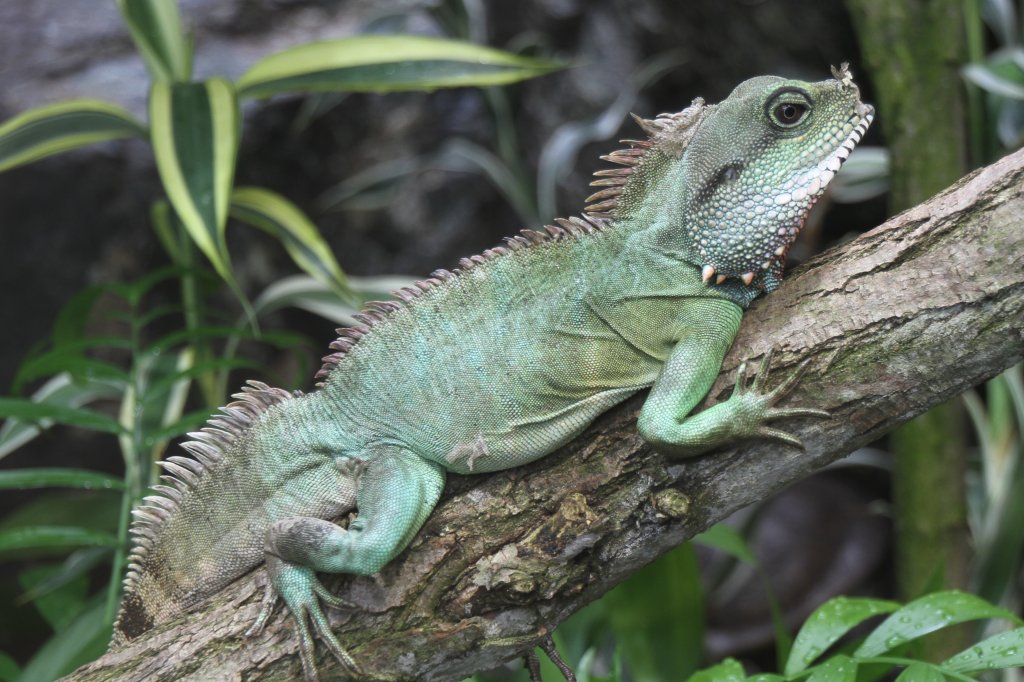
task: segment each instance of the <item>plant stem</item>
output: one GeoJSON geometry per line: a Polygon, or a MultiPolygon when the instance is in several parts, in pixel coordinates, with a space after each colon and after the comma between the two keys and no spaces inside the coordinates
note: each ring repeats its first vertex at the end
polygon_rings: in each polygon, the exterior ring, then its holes
{"type": "Polygon", "coordinates": [[[123,577],[129,543],[129,531],[132,506],[141,495],[144,488],[149,482],[149,459],[143,457],[143,439],[141,415],[139,411],[139,403],[143,390],[143,361],[141,353],[141,331],[139,320],[138,300],[132,299],[129,318],[131,326],[130,342],[131,358],[130,379],[122,398],[119,421],[127,432],[118,437],[125,468],[125,488],[122,495],[118,524],[118,544],[114,556],[110,582],[108,588],[105,616],[107,622],[112,622],[115,617],[120,595],[120,584],[123,577]]]}

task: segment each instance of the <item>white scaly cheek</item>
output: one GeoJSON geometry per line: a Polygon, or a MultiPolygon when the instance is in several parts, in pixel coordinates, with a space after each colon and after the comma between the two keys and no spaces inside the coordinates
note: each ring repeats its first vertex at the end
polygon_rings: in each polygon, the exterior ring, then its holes
{"type": "Polygon", "coordinates": [[[854,127],[851,123],[845,138],[832,153],[811,168],[799,171],[782,185],[782,191],[765,199],[766,203],[782,206],[794,202],[802,202],[808,198],[815,200],[821,195],[862,137],[873,117],[869,116],[864,118],[854,127]]]}

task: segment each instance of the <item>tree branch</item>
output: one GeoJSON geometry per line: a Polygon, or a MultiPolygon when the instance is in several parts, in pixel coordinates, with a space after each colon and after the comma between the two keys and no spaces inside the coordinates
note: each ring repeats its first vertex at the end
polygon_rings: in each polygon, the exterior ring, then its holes
{"type": "MultiPolygon", "coordinates": [[[[571,613],[595,599],[636,570],[738,508],[758,500],[867,443],[906,420],[1021,361],[1024,344],[1024,150],[963,179],[947,191],[803,266],[777,291],[751,308],[711,396],[726,396],[740,359],[755,359],[774,346],[780,365],[791,370],[802,358],[812,358],[812,367],[788,403],[826,408],[834,415],[830,420],[796,420],[786,425],[807,444],[804,452],[762,441],[694,460],[673,462],[647,448],[634,430],[640,396],[602,416],[583,436],[539,463],[483,477],[451,477],[446,495],[408,551],[372,578],[342,576],[327,584],[362,610],[331,614],[340,638],[371,680],[456,680],[520,656],[571,613]]],[[[264,575],[260,570],[236,582],[185,620],[159,629],[75,672],[70,680],[293,679],[300,674],[292,623],[280,611],[261,635],[246,641],[242,634],[257,615],[264,575]]],[[[327,678],[341,674],[333,659],[320,647],[320,671],[327,678]]]]}

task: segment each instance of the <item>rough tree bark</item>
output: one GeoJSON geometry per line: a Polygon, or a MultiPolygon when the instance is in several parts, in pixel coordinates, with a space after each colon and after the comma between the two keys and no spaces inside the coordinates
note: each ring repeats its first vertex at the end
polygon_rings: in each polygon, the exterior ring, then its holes
{"type": "MultiPolygon", "coordinates": [[[[876,438],[901,423],[1024,359],[1024,150],[966,178],[948,190],[849,243],[808,262],[775,293],[752,307],[711,395],[715,400],[727,395],[738,363],[776,348],[780,375],[804,358],[812,358],[812,368],[788,402],[827,408],[834,418],[786,424],[807,444],[804,452],[760,441],[694,460],[674,463],[648,449],[632,425],[642,398],[636,398],[603,416],[582,437],[536,464],[483,477],[452,477],[445,497],[409,550],[372,578],[339,577],[328,585],[362,609],[332,614],[332,624],[370,680],[455,680],[520,656],[571,613],[603,594],[633,571],[742,506],[760,499],[876,438]]],[[[264,578],[259,570],[235,583],[188,618],[162,628],[76,671],[69,680],[290,680],[300,676],[292,625],[280,612],[262,634],[248,642],[242,634],[257,614],[264,578]]],[[[321,647],[320,666],[325,679],[342,672],[321,647]]]]}

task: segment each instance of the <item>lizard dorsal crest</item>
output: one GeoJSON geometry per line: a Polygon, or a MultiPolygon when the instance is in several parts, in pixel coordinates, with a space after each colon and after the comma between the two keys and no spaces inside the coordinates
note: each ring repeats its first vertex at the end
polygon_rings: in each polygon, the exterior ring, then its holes
{"type": "Polygon", "coordinates": [[[616,218],[620,199],[628,182],[642,166],[645,158],[655,150],[671,158],[680,158],[709,109],[702,98],[695,98],[689,107],[677,113],[663,113],[652,119],[645,119],[631,113],[634,120],[649,137],[645,140],[620,140],[631,146],[627,149],[619,150],[599,158],[623,167],[599,170],[593,174],[598,178],[590,185],[604,188],[587,197],[584,210],[588,216],[607,219],[616,218]]]}
{"type": "Polygon", "coordinates": [[[173,456],[156,463],[167,472],[160,477],[164,483],[152,487],[152,494],[144,498],[141,505],[132,510],[133,519],[129,531],[132,541],[132,549],[127,559],[127,573],[123,583],[125,596],[114,627],[114,641],[125,641],[153,626],[152,608],[169,608],[151,594],[139,596],[138,591],[150,589],[141,582],[149,554],[166,521],[177,511],[185,499],[200,482],[209,469],[219,465],[242,434],[249,429],[272,407],[302,395],[300,391],[293,392],[269,386],[259,381],[251,381],[233,396],[235,401],[220,409],[221,414],[213,416],[201,430],[187,435],[192,439],[181,444],[193,457],[173,456]]]}

